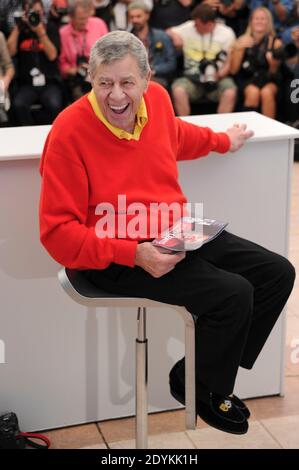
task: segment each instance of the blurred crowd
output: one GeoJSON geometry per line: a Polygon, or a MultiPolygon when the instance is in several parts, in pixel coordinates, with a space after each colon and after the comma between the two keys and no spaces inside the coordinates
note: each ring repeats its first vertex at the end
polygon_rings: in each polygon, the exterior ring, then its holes
{"type": "Polygon", "coordinates": [[[299,0],[42,0],[0,0],[0,126],[50,124],[63,108],[89,91],[90,87],[88,64],[90,49],[96,40],[111,30],[127,30],[138,36],[147,49],[152,72],[152,80],[159,82],[169,93],[177,115],[202,114],[209,112],[221,113],[248,110],[254,110],[297,127],[299,119],[299,0]]]}

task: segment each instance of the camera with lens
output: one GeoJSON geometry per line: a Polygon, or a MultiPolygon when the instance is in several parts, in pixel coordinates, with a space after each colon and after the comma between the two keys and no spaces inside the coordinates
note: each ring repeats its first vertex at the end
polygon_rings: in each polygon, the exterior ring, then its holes
{"type": "Polygon", "coordinates": [[[208,91],[214,90],[217,86],[218,79],[217,74],[218,71],[226,60],[227,54],[225,51],[220,51],[213,60],[208,60],[207,58],[203,58],[199,64],[199,81],[206,87],[208,91]]]}
{"type": "MultiPolygon", "coordinates": [[[[26,16],[27,19],[30,26],[34,27],[38,26],[41,21],[41,20],[39,12],[32,10],[30,10],[26,16]]],[[[23,18],[24,18],[25,12],[20,10],[15,12],[13,16],[15,24],[17,25],[19,29],[23,29],[27,27],[27,25],[23,18]]]]}
{"type": "Polygon", "coordinates": [[[272,50],[272,54],[274,59],[281,61],[286,61],[295,57],[298,55],[298,51],[296,45],[292,43],[285,44],[287,45],[272,50]]]}
{"type": "Polygon", "coordinates": [[[266,57],[266,53],[268,50],[269,37],[265,36],[260,43],[255,45],[252,47],[247,49],[246,54],[246,58],[242,65],[242,69],[246,76],[250,77],[252,76],[256,76],[262,73],[262,71],[268,71],[269,66],[266,57]]]}
{"type": "Polygon", "coordinates": [[[208,60],[205,58],[201,60],[199,64],[200,82],[206,86],[209,90],[216,88],[217,84],[217,66],[214,60],[208,60]]]}
{"type": "Polygon", "coordinates": [[[28,22],[30,26],[35,27],[39,25],[41,21],[41,20],[39,12],[32,10],[30,10],[27,16],[28,22]]]}
{"type": "Polygon", "coordinates": [[[78,55],[76,61],[76,63],[78,67],[77,71],[78,75],[84,79],[86,79],[88,74],[88,70],[87,66],[88,62],[88,57],[87,57],[83,55],[78,55]]]}

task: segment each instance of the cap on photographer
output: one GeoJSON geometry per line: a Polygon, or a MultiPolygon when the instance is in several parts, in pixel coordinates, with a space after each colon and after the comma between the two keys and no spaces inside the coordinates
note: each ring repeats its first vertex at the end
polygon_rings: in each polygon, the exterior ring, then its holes
{"type": "Polygon", "coordinates": [[[45,13],[42,0],[23,0],[22,4],[23,10],[17,15],[15,15],[15,25],[7,41],[9,51],[11,55],[17,57],[17,89],[13,97],[13,107],[18,125],[30,125],[43,123],[51,123],[61,108],[62,101],[57,60],[60,48],[60,43],[59,34],[56,26],[50,22],[46,24],[45,19],[45,13]],[[43,118],[43,122],[36,122],[32,115],[30,107],[36,103],[40,103],[44,109],[43,118]]]}
{"type": "Polygon", "coordinates": [[[229,77],[231,48],[235,38],[233,30],[227,26],[216,21],[217,12],[209,5],[204,3],[197,6],[193,11],[191,20],[167,30],[176,47],[182,49],[184,61],[183,77],[176,79],[172,85],[172,90],[175,110],[178,115],[190,115],[190,102],[199,102],[204,97],[208,97],[211,101],[218,102],[218,113],[224,113],[233,112],[235,104],[237,88],[233,80],[229,77]]]}

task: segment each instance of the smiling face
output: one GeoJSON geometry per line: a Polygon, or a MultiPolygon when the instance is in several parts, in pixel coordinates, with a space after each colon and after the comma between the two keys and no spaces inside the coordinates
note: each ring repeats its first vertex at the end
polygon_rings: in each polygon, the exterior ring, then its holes
{"type": "Polygon", "coordinates": [[[94,92],[100,108],[104,116],[110,124],[131,133],[133,132],[135,125],[136,114],[143,95],[147,88],[148,83],[150,76],[149,72],[146,78],[142,76],[136,59],[131,55],[128,54],[121,59],[112,61],[108,64],[100,64],[97,68],[95,75],[91,79],[94,92]]]}
{"type": "Polygon", "coordinates": [[[251,25],[252,31],[256,33],[268,33],[270,29],[270,27],[269,20],[267,15],[263,10],[259,9],[258,9],[252,14],[251,25]]]}

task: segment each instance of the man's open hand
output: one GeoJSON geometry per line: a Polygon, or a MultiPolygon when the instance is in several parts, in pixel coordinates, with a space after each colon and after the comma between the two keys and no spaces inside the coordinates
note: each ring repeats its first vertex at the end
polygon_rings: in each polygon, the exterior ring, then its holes
{"type": "Polygon", "coordinates": [[[173,254],[169,254],[161,253],[158,248],[154,247],[150,242],[144,242],[137,245],[135,261],[135,265],[139,266],[142,268],[154,277],[158,278],[166,274],[175,268],[176,264],[181,261],[185,258],[185,252],[181,252],[173,254]]]}
{"type": "Polygon", "coordinates": [[[230,151],[234,152],[238,150],[244,145],[245,141],[254,135],[254,132],[251,130],[246,130],[246,124],[234,124],[231,128],[227,129],[226,133],[229,137],[231,142],[230,151]]]}

